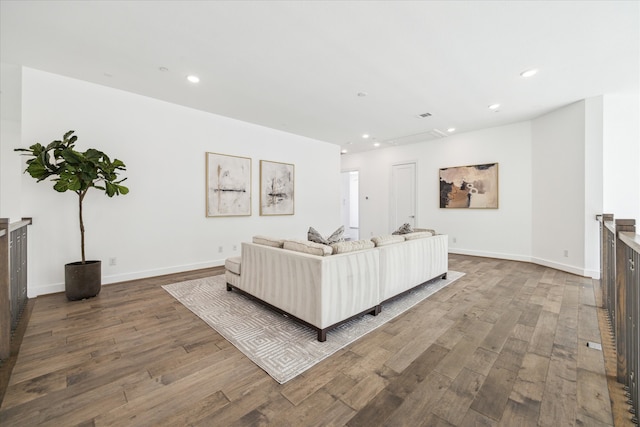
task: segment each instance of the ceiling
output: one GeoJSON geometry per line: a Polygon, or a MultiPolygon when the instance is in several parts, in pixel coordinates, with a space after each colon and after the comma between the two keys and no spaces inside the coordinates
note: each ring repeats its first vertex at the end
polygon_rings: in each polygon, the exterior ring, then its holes
{"type": "Polygon", "coordinates": [[[640,69],[640,2],[632,1],[283,1],[0,1],[0,59],[3,64],[22,65],[112,87],[174,103],[340,145],[350,152],[374,149],[374,141],[383,146],[424,141],[449,135],[449,127],[459,133],[531,119],[567,104],[601,94],[639,91],[640,69]],[[539,74],[527,79],[520,77],[521,71],[537,67],[539,74]],[[191,73],[200,77],[199,84],[189,83],[185,77],[191,73]],[[495,102],[501,105],[496,111],[486,108],[495,102]]]}

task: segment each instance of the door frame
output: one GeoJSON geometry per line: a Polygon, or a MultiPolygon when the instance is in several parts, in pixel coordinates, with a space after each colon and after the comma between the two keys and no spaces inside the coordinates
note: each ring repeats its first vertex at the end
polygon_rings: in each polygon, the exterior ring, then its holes
{"type": "Polygon", "coordinates": [[[419,161],[416,159],[396,162],[391,164],[389,178],[389,228],[391,232],[397,229],[402,224],[392,224],[394,217],[393,219],[394,204],[396,201],[393,191],[394,187],[394,167],[403,165],[412,164],[414,165],[415,174],[414,179],[414,195],[413,193],[415,213],[414,214],[414,227],[418,227],[419,209],[418,197],[419,191],[419,178],[418,180],[419,172],[419,161]]]}
{"type": "MultiPolygon", "coordinates": [[[[358,172],[358,196],[357,200],[358,206],[358,238],[361,239],[361,211],[360,207],[361,203],[360,197],[361,191],[361,182],[360,178],[361,172],[358,168],[349,168],[345,169],[341,169],[340,174],[341,172],[341,179],[344,173],[358,172]]],[[[341,203],[342,201],[342,178],[341,180],[341,203]]],[[[351,211],[351,205],[349,202],[349,211],[351,211]]],[[[341,208],[342,210],[342,203],[341,208]]],[[[341,218],[342,221],[342,215],[341,218]]]]}

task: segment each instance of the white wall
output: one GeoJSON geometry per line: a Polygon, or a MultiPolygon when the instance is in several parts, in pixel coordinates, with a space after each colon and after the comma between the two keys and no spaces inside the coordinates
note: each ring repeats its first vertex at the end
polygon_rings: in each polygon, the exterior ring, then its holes
{"type": "Polygon", "coordinates": [[[600,265],[600,226],[595,217],[603,212],[603,200],[604,196],[603,187],[603,107],[603,96],[589,98],[585,100],[585,133],[584,148],[585,152],[584,183],[584,236],[585,242],[584,249],[584,274],[594,277],[599,277],[600,265]]]}
{"type": "Polygon", "coordinates": [[[603,153],[604,175],[604,213],[613,213],[616,218],[625,219],[633,218],[640,223],[640,96],[629,94],[608,94],[603,97],[604,109],[604,136],[603,153]]]}
{"type": "Polygon", "coordinates": [[[441,233],[449,235],[450,252],[519,260],[530,260],[531,248],[531,138],[530,121],[456,135],[432,141],[346,155],[342,156],[342,170],[356,169],[360,170],[360,223],[361,239],[393,231],[389,225],[389,196],[392,165],[405,162],[417,162],[417,227],[432,228],[441,233]],[[452,209],[440,209],[438,170],[443,167],[458,166],[499,162],[499,186],[500,190],[499,209],[476,210],[452,209]]]}
{"type": "Polygon", "coordinates": [[[581,101],[543,116],[533,121],[532,127],[533,135],[533,231],[533,260],[539,264],[562,268],[569,271],[582,268],[585,243],[584,235],[585,189],[584,181],[585,171],[585,102],[581,101]]]}
{"type": "MultiPolygon", "coordinates": [[[[304,238],[310,225],[319,230],[333,230],[340,225],[340,155],[338,146],[254,125],[97,85],[35,70],[23,68],[22,146],[29,146],[35,142],[48,143],[72,129],[76,131],[79,149],[97,148],[126,162],[130,194],[110,199],[97,191],[90,191],[85,200],[85,217],[88,259],[103,259],[103,283],[107,283],[223,264],[225,258],[239,253],[240,242],[249,240],[255,234],[304,238]],[[253,215],[249,217],[205,218],[205,152],[212,152],[252,157],[253,215]],[[259,217],[259,159],[295,164],[295,216],[259,217]],[[117,257],[117,266],[108,266],[108,258],[117,257]]],[[[72,193],[55,193],[50,183],[37,183],[27,175],[18,175],[14,183],[22,180],[22,216],[33,216],[33,224],[30,229],[29,296],[63,290],[63,265],[80,259],[77,213],[77,197],[72,193]]]]}
{"type": "Polygon", "coordinates": [[[595,218],[598,213],[612,212],[619,218],[626,217],[640,219],[640,158],[638,112],[638,96],[621,94],[593,97],[558,109],[533,120],[507,126],[466,133],[428,142],[342,156],[342,169],[358,168],[361,172],[361,230],[363,238],[392,231],[388,225],[390,175],[391,165],[403,162],[416,162],[418,166],[418,225],[450,235],[450,252],[528,261],[584,276],[599,277],[599,227],[595,218]],[[438,208],[437,172],[440,167],[499,162],[499,210],[447,210],[438,208]]]}
{"type": "Polygon", "coordinates": [[[21,219],[20,212],[20,205],[21,181],[16,179],[21,170],[21,161],[13,150],[20,145],[21,125],[21,104],[20,99],[21,77],[21,67],[14,65],[2,63],[0,67],[0,196],[0,217],[9,218],[11,223],[21,219]]]}

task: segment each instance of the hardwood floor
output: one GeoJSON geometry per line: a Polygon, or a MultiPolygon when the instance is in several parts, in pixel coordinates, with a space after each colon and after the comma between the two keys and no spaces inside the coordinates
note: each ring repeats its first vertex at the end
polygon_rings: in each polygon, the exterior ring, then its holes
{"type": "MultiPolygon", "coordinates": [[[[450,269],[467,273],[463,278],[284,385],[280,385],[159,286],[220,273],[220,269],[204,270],[105,286],[97,298],[69,303],[62,294],[37,297],[0,409],[0,426],[170,425],[237,426],[262,425],[289,426],[361,425],[408,426],[612,426],[613,416],[602,351],[585,346],[588,341],[601,342],[592,280],[528,263],[450,255],[450,269]]],[[[616,425],[627,425],[623,415],[616,418],[616,425]]]]}

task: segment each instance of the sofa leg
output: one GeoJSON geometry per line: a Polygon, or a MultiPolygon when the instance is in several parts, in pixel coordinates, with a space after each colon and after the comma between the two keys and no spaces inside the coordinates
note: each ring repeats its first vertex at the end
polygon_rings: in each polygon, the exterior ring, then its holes
{"type": "Polygon", "coordinates": [[[443,279],[447,279],[447,273],[445,273],[440,277],[443,279]]]}
{"type": "Polygon", "coordinates": [[[226,285],[227,291],[232,291],[233,288],[231,284],[227,283],[226,285]]]}
{"type": "Polygon", "coordinates": [[[381,313],[381,305],[376,305],[372,311],[370,313],[371,315],[376,316],[381,313]]]}
{"type": "Polygon", "coordinates": [[[325,342],[326,340],[326,329],[320,329],[322,330],[318,330],[317,339],[320,342],[325,342]]]}

